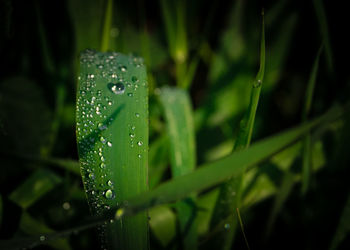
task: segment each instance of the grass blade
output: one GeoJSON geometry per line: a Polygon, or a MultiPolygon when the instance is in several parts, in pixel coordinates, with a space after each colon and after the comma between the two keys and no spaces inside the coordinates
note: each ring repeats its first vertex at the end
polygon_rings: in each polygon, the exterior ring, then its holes
{"type": "MultiPolygon", "coordinates": [[[[222,244],[223,249],[230,249],[233,241],[236,229],[236,221],[234,216],[227,216],[237,208],[240,207],[242,191],[243,174],[230,180],[220,188],[220,192],[212,220],[211,225],[213,228],[223,220],[223,218],[228,218],[225,224],[230,225],[230,230],[224,230],[218,240],[218,244],[222,244]]],[[[260,67],[252,86],[251,99],[246,113],[240,124],[240,127],[234,147],[234,151],[239,151],[245,149],[250,145],[254,124],[255,117],[260,95],[262,83],[264,77],[265,67],[265,45],[264,22],[264,17],[263,15],[262,30],[260,48],[260,67]]]]}
{"type": "Polygon", "coordinates": [[[338,247],[350,232],[350,226],[349,222],[350,218],[350,194],[347,199],[346,203],[341,216],[339,222],[337,229],[332,241],[331,245],[330,250],[334,250],[338,248],[338,247]]]}
{"type": "MultiPolygon", "coordinates": [[[[146,79],[146,71],[141,58],[115,53],[100,53],[92,51],[84,51],[81,56],[80,71],[77,101],[77,138],[82,177],[88,200],[93,215],[101,215],[108,212],[111,207],[118,206],[123,201],[147,190],[148,134],[148,87],[146,79]]],[[[143,212],[135,216],[117,221],[102,228],[101,238],[105,240],[106,247],[116,249],[148,249],[148,236],[147,213],[143,212]]]]}
{"type": "Polygon", "coordinates": [[[246,236],[244,228],[242,219],[240,213],[238,206],[236,209],[238,218],[242,233],[244,237],[245,242],[248,250],[250,250],[249,244],[246,236]]]}
{"type": "Polygon", "coordinates": [[[322,0],[313,0],[313,2],[319,26],[322,37],[323,42],[325,46],[325,51],[327,60],[328,68],[331,73],[334,71],[333,58],[333,54],[330,39],[329,30],[325,9],[322,0]]]}
{"type": "Polygon", "coordinates": [[[316,119],[304,124],[256,143],[249,148],[232,154],[215,162],[205,164],[199,167],[196,171],[169,181],[162,184],[153,190],[136,196],[128,200],[128,205],[117,210],[116,217],[133,214],[144,210],[155,205],[173,202],[186,197],[192,193],[198,192],[218,184],[226,180],[231,177],[241,174],[244,170],[261,162],[295,142],[311,129],[317,126],[327,124],[331,121],[337,119],[344,114],[343,109],[334,108],[322,116],[316,119]]]}
{"type": "MultiPolygon", "coordinates": [[[[170,144],[171,167],[173,178],[185,175],[192,172],[194,170],[196,163],[195,142],[193,118],[193,114],[189,97],[184,90],[173,88],[162,88],[160,94],[160,99],[164,108],[170,144]]],[[[183,240],[183,249],[197,249],[197,229],[195,220],[196,214],[195,200],[193,196],[183,201],[177,203],[176,207],[179,223],[181,236],[183,240]]]]}
{"type": "MultiPolygon", "coordinates": [[[[319,50],[313,66],[307,86],[305,97],[305,102],[302,117],[302,121],[306,121],[310,112],[316,80],[318,69],[320,57],[323,47],[322,45],[319,50]]],[[[303,141],[303,153],[302,158],[303,156],[302,169],[302,192],[304,195],[307,191],[309,186],[311,167],[311,136],[309,132],[305,137],[303,141]]]]}
{"type": "Polygon", "coordinates": [[[106,0],[106,5],[104,22],[102,36],[101,47],[101,51],[104,52],[108,50],[109,48],[110,33],[112,22],[113,3],[113,0],[106,0]]]}
{"type": "Polygon", "coordinates": [[[60,177],[51,171],[43,169],[38,169],[25,181],[16,189],[10,194],[9,199],[11,200],[24,209],[26,209],[32,205],[38,200],[50,191],[55,187],[62,181],[60,177]]]}

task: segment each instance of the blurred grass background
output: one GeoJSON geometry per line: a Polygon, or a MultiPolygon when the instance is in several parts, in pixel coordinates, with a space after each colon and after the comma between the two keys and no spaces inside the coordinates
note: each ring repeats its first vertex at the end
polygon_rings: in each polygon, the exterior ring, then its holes
{"type": "MultiPolygon", "coordinates": [[[[114,1],[108,49],[145,57],[150,88],[150,184],[155,187],[159,182],[171,178],[165,123],[159,101],[155,94],[162,86],[177,86],[188,89],[194,109],[198,166],[231,153],[240,120],[249,103],[250,85],[259,67],[259,46],[261,26],[261,9],[265,9],[266,27],[266,71],[252,141],[260,139],[302,122],[301,116],[309,76],[320,46],[324,43],[324,51],[321,56],[309,118],[321,114],[334,104],[343,104],[349,99],[350,79],[348,72],[349,49],[350,39],[345,35],[348,29],[347,10],[344,3],[328,1],[242,1],[148,1],[114,1]]],[[[85,48],[101,49],[106,0],[31,1],[1,0],[1,14],[0,51],[2,59],[0,74],[0,238],[6,239],[24,235],[37,234],[74,227],[90,216],[77,165],[74,121],[78,53],[85,48]]],[[[330,246],[349,194],[347,145],[349,141],[349,117],[331,125],[329,130],[312,133],[313,167],[319,169],[311,178],[308,192],[302,197],[300,184],[292,181],[294,175],[301,172],[302,161],[299,144],[262,165],[252,176],[265,176],[268,184],[262,182],[259,193],[270,189],[279,190],[276,196],[268,196],[241,215],[251,248],[278,249],[324,249],[330,246]],[[269,233],[264,233],[269,224],[269,233]]],[[[98,241],[93,229],[75,235],[49,247],[55,249],[98,249],[98,241]]],[[[151,247],[158,250],[171,241],[163,243],[156,231],[152,231],[151,247]]],[[[241,249],[245,248],[244,238],[238,235],[234,247],[241,249]]],[[[340,249],[345,249],[350,242],[349,236],[340,243],[340,249]]],[[[164,208],[163,215],[172,218],[173,214],[164,208]]],[[[246,202],[255,203],[254,196],[246,202]]]]}

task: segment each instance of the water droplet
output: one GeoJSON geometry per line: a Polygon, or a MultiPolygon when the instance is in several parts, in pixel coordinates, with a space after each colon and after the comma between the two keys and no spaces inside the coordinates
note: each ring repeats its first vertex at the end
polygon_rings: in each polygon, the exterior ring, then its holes
{"type": "Polygon", "coordinates": [[[133,93],[129,93],[127,94],[129,97],[133,97],[133,93]]]}
{"type": "Polygon", "coordinates": [[[109,147],[112,147],[112,143],[108,141],[107,144],[109,147]]]}
{"type": "Polygon", "coordinates": [[[89,175],[88,175],[90,179],[94,180],[95,179],[95,175],[93,173],[89,173],[89,175]]]}
{"type": "Polygon", "coordinates": [[[137,146],[142,146],[143,144],[142,140],[141,142],[140,140],[137,144],[139,145],[137,146]]]}
{"type": "Polygon", "coordinates": [[[136,130],[134,129],[137,127],[133,126],[131,128],[132,130],[136,130]]]}
{"type": "Polygon", "coordinates": [[[97,106],[96,109],[96,114],[99,115],[101,114],[100,108],[97,106]]]}
{"type": "Polygon", "coordinates": [[[230,224],[226,223],[224,226],[225,230],[229,230],[230,228],[230,224]]]}
{"type": "Polygon", "coordinates": [[[106,166],[106,164],[105,163],[101,163],[100,166],[103,170],[106,166]]]}
{"type": "Polygon", "coordinates": [[[140,154],[138,154],[138,158],[142,158],[142,155],[140,154]]]}
{"type": "Polygon", "coordinates": [[[102,155],[100,158],[103,163],[105,160],[105,159],[102,155]]]}
{"type": "Polygon", "coordinates": [[[106,143],[106,139],[104,137],[100,137],[100,141],[104,144],[106,143]]]}
{"type": "Polygon", "coordinates": [[[71,206],[69,202],[64,202],[62,206],[64,208],[62,209],[68,210],[72,207],[71,206]]]}
{"type": "Polygon", "coordinates": [[[107,86],[111,92],[112,91],[115,94],[123,94],[125,90],[125,87],[123,83],[119,82],[117,83],[108,83],[107,86]]]}
{"type": "Polygon", "coordinates": [[[140,115],[139,113],[135,113],[135,115],[137,118],[141,116],[140,115]]]}
{"type": "Polygon", "coordinates": [[[116,219],[120,219],[123,215],[124,213],[124,209],[123,208],[119,208],[116,212],[115,217],[116,219]]]}
{"type": "Polygon", "coordinates": [[[138,81],[137,77],[136,76],[132,76],[131,80],[133,81],[131,82],[135,82],[134,83],[138,81]]]}
{"type": "Polygon", "coordinates": [[[112,101],[108,101],[108,105],[111,106],[112,105],[112,101]]]}
{"type": "Polygon", "coordinates": [[[109,189],[105,192],[105,196],[107,199],[111,199],[115,198],[115,196],[114,192],[110,189],[109,189]]]}
{"type": "Polygon", "coordinates": [[[128,135],[132,138],[136,137],[135,136],[135,134],[131,133],[128,135]]]}
{"type": "Polygon", "coordinates": [[[120,66],[119,69],[120,71],[125,72],[127,71],[127,67],[125,66],[120,66]]]}
{"type": "Polygon", "coordinates": [[[110,180],[108,180],[107,183],[108,186],[113,187],[114,183],[110,180]]]}
{"type": "Polygon", "coordinates": [[[99,123],[98,126],[99,130],[102,130],[100,131],[107,129],[107,126],[102,123],[99,123]]]}
{"type": "Polygon", "coordinates": [[[40,237],[40,241],[45,241],[46,237],[43,235],[41,236],[40,237]]]}

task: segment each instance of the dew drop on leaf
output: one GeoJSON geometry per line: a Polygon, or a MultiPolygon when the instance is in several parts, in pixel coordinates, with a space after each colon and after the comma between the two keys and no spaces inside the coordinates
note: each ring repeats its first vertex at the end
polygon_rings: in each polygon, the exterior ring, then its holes
{"type": "Polygon", "coordinates": [[[115,196],[114,192],[110,189],[109,189],[105,192],[105,196],[107,199],[111,199],[115,198],[115,196]]]}
{"type": "Polygon", "coordinates": [[[108,83],[107,86],[110,91],[115,94],[123,94],[125,90],[125,87],[123,83],[119,82],[117,83],[108,83]]]}
{"type": "Polygon", "coordinates": [[[120,66],[119,69],[120,71],[125,72],[127,71],[127,67],[125,66],[120,66]]]}
{"type": "Polygon", "coordinates": [[[137,77],[136,76],[132,76],[131,80],[133,81],[131,82],[135,82],[134,83],[138,81],[137,77]]]}

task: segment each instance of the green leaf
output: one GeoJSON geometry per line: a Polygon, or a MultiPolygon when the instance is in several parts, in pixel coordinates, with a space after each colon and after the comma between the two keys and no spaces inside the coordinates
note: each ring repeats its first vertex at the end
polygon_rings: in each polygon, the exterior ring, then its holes
{"type": "MultiPolygon", "coordinates": [[[[313,66],[307,86],[305,97],[305,102],[302,117],[302,121],[306,121],[311,109],[311,105],[313,97],[314,87],[315,89],[316,80],[318,69],[320,56],[323,49],[323,45],[319,50],[313,66]]],[[[303,141],[303,153],[302,178],[303,176],[302,185],[302,192],[304,195],[307,191],[309,186],[311,167],[312,167],[311,162],[312,158],[311,153],[311,136],[309,132],[305,137],[303,141]]]]}
{"type": "Polygon", "coordinates": [[[101,44],[101,27],[103,27],[103,23],[104,5],[102,0],[76,0],[72,1],[68,1],[67,3],[70,14],[72,20],[73,26],[75,33],[76,42],[76,46],[77,52],[89,48],[96,49],[100,48],[101,44]]]}
{"type": "Polygon", "coordinates": [[[334,70],[333,58],[333,54],[330,39],[328,24],[325,9],[323,4],[323,0],[313,0],[313,4],[314,6],[321,35],[322,35],[322,39],[325,46],[325,50],[328,67],[329,71],[332,73],[334,70]]]}
{"type": "MultiPolygon", "coordinates": [[[[193,114],[190,100],[186,91],[179,89],[166,87],[161,89],[160,94],[160,99],[164,108],[170,145],[170,154],[172,175],[175,179],[180,176],[186,175],[194,170],[196,163],[195,142],[193,118],[193,114]]],[[[183,245],[184,249],[197,249],[197,223],[195,222],[196,212],[195,201],[194,197],[189,197],[185,200],[177,203],[176,206],[177,215],[179,222],[181,236],[183,240],[183,245]]]]}
{"type": "Polygon", "coordinates": [[[163,247],[167,247],[176,236],[176,217],[172,210],[166,206],[159,206],[149,210],[150,221],[149,222],[152,233],[154,234],[163,247]]]}
{"type": "Polygon", "coordinates": [[[226,180],[231,177],[239,175],[246,169],[255,166],[298,140],[306,133],[317,126],[327,124],[331,121],[337,119],[345,113],[341,108],[333,108],[322,116],[309,122],[287,131],[270,137],[254,144],[249,148],[232,154],[220,160],[202,165],[195,171],[186,175],[178,177],[162,184],[153,190],[148,192],[143,193],[132,198],[128,199],[128,204],[117,210],[116,215],[118,217],[139,212],[156,205],[172,202],[186,197],[192,193],[198,192],[218,184],[226,180]]]}
{"type": "Polygon", "coordinates": [[[105,11],[105,15],[103,28],[101,46],[101,51],[104,52],[108,50],[109,48],[109,44],[110,36],[112,21],[113,4],[113,0],[106,0],[105,3],[106,7],[105,11]]]}
{"type": "Polygon", "coordinates": [[[24,209],[26,209],[32,205],[50,191],[58,185],[62,181],[60,177],[51,171],[44,169],[38,169],[27,179],[18,187],[10,194],[9,199],[24,209]]]}
{"type": "MultiPolygon", "coordinates": [[[[121,202],[147,190],[148,154],[148,87],[146,79],[146,71],[142,59],[113,52],[109,53],[100,53],[93,51],[86,51],[81,54],[79,82],[77,98],[77,138],[82,177],[88,200],[93,216],[108,213],[111,208],[120,205],[121,202]]],[[[102,244],[110,248],[123,249],[148,249],[148,235],[147,214],[144,212],[132,217],[117,221],[102,228],[102,244]]]]}
{"type": "MultiPolygon", "coordinates": [[[[243,174],[242,175],[234,178],[222,185],[211,222],[213,228],[225,218],[229,219],[223,224],[230,225],[231,230],[222,230],[221,237],[217,238],[218,243],[215,245],[222,245],[222,249],[230,249],[233,241],[236,229],[237,223],[235,216],[228,216],[241,206],[243,174]]],[[[260,95],[262,83],[264,77],[265,67],[265,43],[264,20],[263,18],[262,26],[262,30],[260,46],[260,67],[255,80],[252,85],[250,103],[244,117],[240,123],[240,126],[234,148],[234,152],[245,149],[250,145],[254,125],[255,117],[260,95]]]]}
{"type": "Polygon", "coordinates": [[[160,183],[165,172],[167,168],[167,165],[169,161],[168,156],[169,152],[169,148],[168,146],[169,140],[167,135],[162,135],[156,139],[150,146],[149,153],[149,183],[150,189],[154,188],[156,186],[160,183]]]}
{"type": "Polygon", "coordinates": [[[349,222],[350,218],[350,194],[348,197],[339,221],[338,226],[334,235],[331,243],[330,250],[334,250],[338,248],[338,247],[350,232],[350,226],[349,222]]]}

